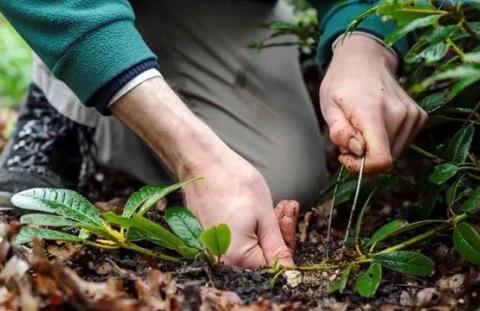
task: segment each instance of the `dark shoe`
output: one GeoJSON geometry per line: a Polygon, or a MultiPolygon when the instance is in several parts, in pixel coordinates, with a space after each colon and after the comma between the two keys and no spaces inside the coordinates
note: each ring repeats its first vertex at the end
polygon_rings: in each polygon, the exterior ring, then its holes
{"type": "Polygon", "coordinates": [[[20,110],[16,129],[5,149],[0,160],[0,191],[15,193],[32,187],[60,187],[75,188],[83,177],[92,160],[93,142],[93,129],[76,123],[62,115],[51,106],[40,89],[32,83],[26,102],[20,110]]]}

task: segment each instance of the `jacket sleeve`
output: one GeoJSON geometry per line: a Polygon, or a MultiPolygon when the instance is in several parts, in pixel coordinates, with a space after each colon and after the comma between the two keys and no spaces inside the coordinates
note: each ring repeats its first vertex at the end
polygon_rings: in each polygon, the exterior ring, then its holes
{"type": "MultiPolygon", "coordinates": [[[[366,11],[374,6],[378,1],[369,0],[345,1],[337,1],[309,0],[317,9],[319,18],[320,32],[320,38],[317,53],[317,57],[319,64],[323,67],[330,61],[332,54],[332,50],[331,46],[334,40],[346,30],[352,21],[366,11]]],[[[391,32],[395,30],[396,26],[393,21],[383,21],[381,17],[373,14],[361,22],[355,30],[369,33],[381,39],[382,39],[391,32]]],[[[409,43],[407,39],[403,39],[398,41],[393,47],[397,54],[401,57],[405,54],[409,47],[409,43]]]]}
{"type": "Polygon", "coordinates": [[[111,97],[124,85],[135,76],[146,70],[158,67],[156,59],[134,26],[134,13],[128,1],[124,0],[68,0],[56,1],[34,0],[0,0],[0,10],[37,54],[47,65],[55,76],[66,83],[86,106],[94,106],[104,114],[108,114],[107,104],[111,97]]]}

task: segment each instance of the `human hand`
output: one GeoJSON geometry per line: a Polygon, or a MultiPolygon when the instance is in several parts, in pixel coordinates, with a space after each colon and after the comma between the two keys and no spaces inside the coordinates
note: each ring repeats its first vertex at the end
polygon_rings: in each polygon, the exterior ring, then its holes
{"type": "Polygon", "coordinates": [[[299,208],[296,201],[283,201],[278,204],[275,215],[270,191],[263,177],[256,168],[227,146],[211,129],[191,112],[169,87],[163,79],[157,78],[145,81],[124,96],[110,107],[113,114],[144,139],[162,160],[165,165],[182,181],[197,176],[205,178],[186,185],[184,191],[187,206],[199,219],[203,227],[207,228],[225,222],[232,230],[232,243],[224,259],[226,264],[252,268],[273,264],[277,257],[282,265],[293,266],[292,251],[295,241],[296,220],[299,208]],[[289,248],[282,237],[282,233],[288,243],[289,248]]]}
{"type": "Polygon", "coordinates": [[[185,186],[184,191],[187,207],[198,217],[203,227],[207,228],[222,223],[228,224],[232,232],[232,243],[224,259],[225,264],[249,268],[257,268],[262,266],[271,265],[278,259],[280,264],[287,266],[294,266],[292,256],[295,245],[295,234],[299,205],[294,201],[281,201],[274,212],[270,191],[264,179],[258,171],[245,160],[230,150],[218,161],[213,161],[195,169],[187,175],[203,176],[203,180],[196,181],[185,186]]]}
{"type": "Polygon", "coordinates": [[[390,170],[392,166],[393,158],[397,158],[423,127],[427,119],[427,115],[402,88],[397,81],[395,75],[398,64],[396,56],[378,42],[366,36],[355,34],[346,38],[335,47],[333,58],[320,88],[320,97],[321,111],[330,129],[330,139],[341,149],[340,162],[353,172],[359,172],[361,156],[365,153],[365,173],[373,174],[390,170]]]}

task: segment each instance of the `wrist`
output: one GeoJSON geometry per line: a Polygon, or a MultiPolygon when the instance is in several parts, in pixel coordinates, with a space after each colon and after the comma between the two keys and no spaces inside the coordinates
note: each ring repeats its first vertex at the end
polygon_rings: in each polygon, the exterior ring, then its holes
{"type": "Polygon", "coordinates": [[[335,45],[333,52],[333,59],[338,58],[353,57],[368,58],[375,59],[374,63],[385,65],[392,73],[395,73],[399,65],[399,61],[397,55],[377,40],[364,35],[354,33],[354,34],[346,36],[335,45]]]}
{"type": "Polygon", "coordinates": [[[174,92],[170,88],[162,78],[154,78],[140,84],[116,102],[110,108],[112,113],[130,128],[148,144],[174,174],[181,180],[200,174],[203,168],[210,163],[219,163],[226,152],[232,152],[226,145],[210,128],[191,112],[174,92]]]}

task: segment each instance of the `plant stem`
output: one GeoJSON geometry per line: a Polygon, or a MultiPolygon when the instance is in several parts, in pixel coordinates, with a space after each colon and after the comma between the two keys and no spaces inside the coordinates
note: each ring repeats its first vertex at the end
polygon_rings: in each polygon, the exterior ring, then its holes
{"type": "Polygon", "coordinates": [[[416,152],[430,159],[435,162],[442,162],[443,160],[441,158],[434,154],[429,152],[422,148],[416,145],[412,144],[408,147],[410,148],[416,152]]]}
{"type": "Polygon", "coordinates": [[[469,216],[465,213],[454,217],[447,222],[449,223],[439,225],[425,232],[410,239],[388,248],[381,251],[372,255],[374,256],[380,254],[388,253],[402,249],[418,243],[432,236],[438,232],[446,229],[450,227],[454,224],[458,222],[463,220],[469,216]]]}
{"type": "Polygon", "coordinates": [[[465,54],[462,50],[454,41],[447,37],[446,40],[446,41],[452,48],[458,56],[462,59],[464,58],[465,54]]]}
{"type": "Polygon", "coordinates": [[[469,23],[464,20],[466,19],[463,19],[460,24],[463,29],[478,43],[476,44],[480,44],[480,38],[479,34],[475,32],[475,30],[471,27],[469,23]]]}
{"type": "Polygon", "coordinates": [[[303,271],[307,271],[324,270],[331,270],[339,268],[343,266],[342,264],[332,265],[313,264],[312,265],[304,266],[297,267],[298,270],[303,271]]]}
{"type": "Polygon", "coordinates": [[[128,242],[127,242],[120,246],[126,249],[132,250],[145,255],[154,257],[159,258],[166,261],[175,262],[179,262],[180,260],[179,258],[167,255],[157,252],[152,251],[144,248],[132,243],[128,242]]]}
{"type": "Polygon", "coordinates": [[[117,245],[108,245],[100,243],[93,242],[91,241],[86,240],[82,242],[85,243],[83,244],[90,246],[99,248],[103,249],[114,250],[119,248],[119,246],[117,245]]]}

